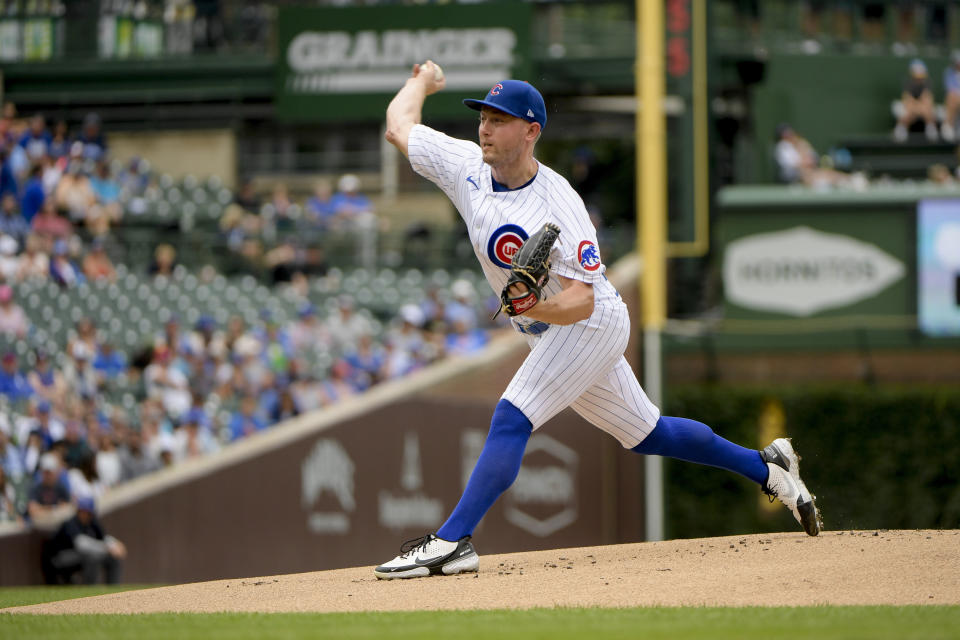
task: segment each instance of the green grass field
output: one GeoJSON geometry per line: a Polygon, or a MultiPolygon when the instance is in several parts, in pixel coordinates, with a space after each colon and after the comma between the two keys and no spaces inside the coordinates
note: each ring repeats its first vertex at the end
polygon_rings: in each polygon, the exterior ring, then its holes
{"type": "Polygon", "coordinates": [[[110,593],[146,588],[160,585],[127,585],[59,586],[35,586],[0,588],[0,609],[11,607],[100,595],[110,593]]]}
{"type": "MultiPolygon", "coordinates": [[[[187,614],[56,616],[0,615],[0,639],[33,638],[76,640],[88,638],[184,639],[231,638],[287,638],[291,639],[336,638],[389,638],[394,639],[445,638],[536,639],[631,638],[683,640],[698,638],[741,640],[782,638],[819,640],[880,639],[960,639],[960,607],[823,607],[785,608],[732,608],[540,609],[524,611],[488,611],[340,614],[187,614]]],[[[0,589],[0,606],[11,606],[105,593],[130,588],[72,587],[0,589]]]]}

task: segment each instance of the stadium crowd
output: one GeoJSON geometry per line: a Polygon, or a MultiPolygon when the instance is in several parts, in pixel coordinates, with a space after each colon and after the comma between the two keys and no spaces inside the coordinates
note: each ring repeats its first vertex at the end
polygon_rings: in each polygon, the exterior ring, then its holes
{"type": "MultiPolygon", "coordinates": [[[[321,309],[308,298],[311,281],[329,276],[299,273],[281,280],[299,302],[295,320],[279,322],[268,307],[261,310],[255,322],[236,314],[223,323],[208,314],[188,323],[179,315],[170,316],[155,335],[141,336],[142,344],[127,351],[110,341],[91,316],[77,320],[57,355],[30,342],[37,330],[17,297],[18,283],[53,283],[66,290],[85,282],[116,281],[118,271],[105,250],[114,230],[136,211],[139,194],[150,188],[151,178],[135,160],[114,176],[106,137],[95,114],[88,115],[75,137],[61,121],[50,132],[42,115],[18,122],[13,105],[5,105],[0,126],[0,343],[7,346],[0,356],[0,522],[28,522],[40,528],[65,507],[102,496],[110,487],[185,460],[202,456],[281,421],[356,395],[383,381],[403,376],[447,355],[470,353],[487,343],[472,283],[456,279],[449,288],[426,288],[421,300],[404,303],[395,317],[379,323],[350,295],[338,295],[335,304],[321,309]],[[136,401],[132,406],[117,401],[117,390],[128,391],[136,401]],[[30,343],[29,350],[12,347],[30,343]]],[[[304,207],[318,226],[349,225],[368,209],[353,178],[341,179],[337,195],[322,184],[304,207]]],[[[221,225],[227,235],[255,226],[249,219],[262,207],[248,187],[235,194],[241,221],[221,225]]],[[[176,280],[172,249],[161,244],[143,277],[176,280]]],[[[287,194],[278,188],[271,201],[274,213],[287,194]]]]}

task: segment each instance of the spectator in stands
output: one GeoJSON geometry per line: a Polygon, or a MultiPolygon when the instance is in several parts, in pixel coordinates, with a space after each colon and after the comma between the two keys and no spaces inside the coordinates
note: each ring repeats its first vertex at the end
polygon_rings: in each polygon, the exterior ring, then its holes
{"type": "Polygon", "coordinates": [[[276,423],[293,418],[301,414],[293,393],[288,385],[280,390],[278,400],[273,409],[270,416],[271,422],[276,423]]]}
{"type": "Polygon", "coordinates": [[[60,370],[53,367],[46,351],[39,348],[36,352],[36,362],[33,368],[27,375],[27,379],[35,394],[49,403],[59,406],[63,405],[68,389],[67,384],[60,370]]]}
{"type": "Polygon", "coordinates": [[[46,453],[41,456],[39,464],[40,481],[34,485],[29,495],[27,513],[34,524],[40,528],[49,528],[64,508],[70,506],[70,496],[67,488],[61,479],[62,461],[53,453],[46,453]]]}
{"type": "Polygon", "coordinates": [[[957,121],[960,116],[960,50],[955,50],[951,56],[951,64],[944,70],[944,85],[945,93],[944,108],[945,112],[940,134],[946,142],[956,142],[956,133],[957,121]]]}
{"type": "Polygon", "coordinates": [[[777,126],[776,135],[778,141],[775,148],[775,157],[781,182],[789,184],[803,184],[814,187],[834,186],[845,182],[849,179],[846,174],[834,170],[818,167],[818,154],[807,140],[796,133],[790,125],[784,123],[777,126]]]}
{"type": "Polygon", "coordinates": [[[310,302],[302,304],[298,312],[298,319],[290,328],[289,335],[293,353],[301,354],[308,350],[317,351],[322,351],[330,348],[332,340],[329,330],[317,316],[316,309],[310,302]]]}
{"type": "Polygon", "coordinates": [[[269,312],[265,312],[262,316],[264,320],[263,332],[260,340],[263,345],[263,356],[270,369],[277,374],[286,372],[290,360],[295,354],[287,331],[279,325],[269,312]]]}
{"type": "Polygon", "coordinates": [[[5,429],[0,429],[0,467],[5,473],[5,477],[9,480],[19,481],[24,475],[25,471],[21,453],[15,445],[10,441],[10,435],[5,429]]]}
{"type": "Polygon", "coordinates": [[[470,329],[476,327],[478,322],[477,313],[474,305],[476,294],[472,284],[467,279],[458,279],[451,284],[450,291],[452,298],[445,306],[444,312],[446,323],[461,321],[470,329]]]}
{"type": "Polygon", "coordinates": [[[45,280],[49,275],[49,259],[47,255],[41,251],[42,239],[37,235],[32,233],[27,236],[23,253],[19,257],[19,271],[16,278],[17,281],[38,281],[45,280]]]}
{"type": "Polygon", "coordinates": [[[50,265],[50,273],[51,279],[63,288],[71,288],[85,281],[85,279],[82,272],[69,255],[69,246],[65,240],[56,240],[53,246],[53,256],[50,265]]]}
{"type": "Polygon", "coordinates": [[[0,233],[13,237],[20,249],[24,246],[26,236],[29,232],[29,226],[21,211],[15,194],[5,194],[0,200],[0,233]]]}
{"type": "Polygon", "coordinates": [[[13,168],[13,164],[10,158],[9,148],[0,142],[0,196],[4,195],[8,193],[19,194],[19,189],[16,177],[13,168]]]}
{"type": "Polygon", "coordinates": [[[109,164],[104,158],[97,163],[96,171],[91,179],[91,187],[95,195],[95,203],[88,212],[88,228],[96,235],[101,235],[107,233],[110,227],[121,220],[123,212],[120,202],[120,188],[118,182],[111,176],[109,164]]]}
{"type": "Polygon", "coordinates": [[[114,348],[112,344],[108,339],[101,343],[93,362],[93,367],[102,380],[100,381],[112,381],[125,372],[128,368],[127,359],[124,353],[114,348]]]}
{"type": "Polygon", "coordinates": [[[104,241],[102,237],[95,237],[91,243],[90,250],[84,258],[83,263],[83,271],[86,278],[92,282],[99,281],[116,282],[116,272],[112,262],[106,252],[104,245],[104,241]]]}
{"type": "Polygon", "coordinates": [[[77,340],[72,346],[70,353],[71,357],[62,370],[68,388],[75,394],[79,396],[95,397],[99,389],[99,380],[96,372],[91,365],[94,352],[86,343],[77,340]]]}
{"type": "Polygon", "coordinates": [[[148,268],[148,273],[152,276],[159,276],[172,277],[173,270],[176,265],[176,249],[170,244],[162,243],[155,248],[153,260],[148,268]]]}
{"type": "Polygon", "coordinates": [[[344,351],[355,348],[361,336],[372,333],[372,327],[367,319],[355,311],[353,298],[347,295],[341,295],[338,301],[338,312],[328,325],[335,348],[344,351]]]}
{"type": "Polygon", "coordinates": [[[31,167],[20,205],[20,212],[25,222],[29,225],[41,209],[47,196],[47,192],[44,183],[44,166],[40,163],[36,163],[31,167]]]}
{"type": "Polygon", "coordinates": [[[189,380],[181,371],[172,365],[173,354],[171,348],[167,345],[161,345],[155,348],[153,361],[144,372],[144,380],[148,396],[160,401],[166,414],[176,420],[187,411],[191,404],[191,395],[189,389],[189,380]]]}
{"type": "MultiPolygon", "coordinates": [[[[34,403],[30,403],[28,410],[29,415],[18,425],[18,430],[21,434],[20,442],[29,441],[32,436],[36,436],[38,440],[38,446],[36,452],[37,456],[51,449],[54,443],[63,440],[66,434],[66,426],[53,413],[53,407],[50,402],[44,399],[40,399],[34,403]]],[[[29,453],[25,448],[24,457],[25,463],[30,462],[30,464],[24,466],[27,471],[34,471],[39,460],[27,454],[29,453]]]]}
{"type": "Polygon", "coordinates": [[[83,316],[77,321],[74,328],[76,335],[69,340],[67,347],[67,352],[71,352],[75,344],[80,343],[84,344],[89,354],[95,354],[99,350],[100,342],[97,333],[97,329],[91,318],[83,316]]]}
{"type": "Polygon", "coordinates": [[[330,370],[329,376],[322,382],[323,390],[326,397],[326,404],[334,403],[354,395],[358,392],[351,381],[353,373],[349,364],[345,359],[338,359],[333,365],[330,370]]]}
{"type": "Polygon", "coordinates": [[[36,431],[28,431],[26,437],[21,442],[26,442],[20,448],[21,450],[24,473],[28,478],[32,478],[39,473],[39,463],[42,455],[46,450],[40,433],[36,431]]]}
{"type": "Polygon", "coordinates": [[[122,542],[107,534],[95,514],[95,500],[89,497],[78,500],[76,514],[62,524],[44,551],[44,567],[48,583],[55,583],[57,578],[66,579],[74,573],[80,571],[83,584],[91,585],[99,582],[101,570],[106,584],[117,584],[120,580],[123,560],[128,552],[122,542]]]}
{"type": "Polygon", "coordinates": [[[128,163],[118,177],[117,181],[121,192],[130,197],[142,196],[145,192],[149,184],[150,180],[148,173],[146,169],[147,163],[142,159],[138,157],[133,157],[128,163]]]}
{"type": "Polygon", "coordinates": [[[445,348],[447,354],[452,356],[461,355],[467,355],[475,352],[483,348],[486,344],[488,339],[485,331],[470,326],[465,318],[459,317],[449,325],[450,329],[446,337],[445,348]]]}
{"type": "Polygon", "coordinates": [[[383,380],[389,380],[407,375],[418,368],[419,364],[416,359],[413,352],[407,350],[399,347],[397,343],[388,338],[384,345],[384,364],[381,370],[383,380]]]}
{"type": "Polygon", "coordinates": [[[420,307],[409,302],[401,307],[397,321],[397,325],[388,332],[387,345],[391,352],[387,362],[388,370],[387,377],[391,378],[403,375],[418,364],[426,363],[434,359],[430,354],[430,348],[424,337],[422,328],[426,321],[426,316],[420,307]]]}
{"type": "Polygon", "coordinates": [[[13,102],[5,101],[0,112],[0,145],[6,145],[18,141],[18,129],[16,117],[17,113],[16,106],[13,102]]]}
{"type": "Polygon", "coordinates": [[[110,433],[102,433],[100,439],[96,453],[96,466],[97,474],[105,488],[116,486],[121,481],[122,475],[122,466],[121,459],[116,444],[118,436],[110,433]]]}
{"type": "Polygon", "coordinates": [[[345,354],[344,358],[351,368],[353,375],[353,386],[358,390],[362,391],[380,382],[384,376],[382,370],[386,362],[386,354],[382,346],[375,343],[369,333],[359,336],[356,347],[350,350],[345,354]]]}
{"type": "Polygon", "coordinates": [[[291,237],[285,237],[278,245],[264,254],[263,259],[264,266],[269,270],[272,283],[277,284],[290,281],[294,272],[302,265],[304,252],[298,245],[296,239],[291,237]]]}
{"type": "MultiPolygon", "coordinates": [[[[13,299],[13,290],[9,285],[3,284],[0,287],[0,334],[10,337],[24,338],[29,330],[29,322],[25,313],[21,307],[13,299]]],[[[0,240],[0,246],[4,243],[0,240]]]]}
{"type": "Polygon", "coordinates": [[[11,351],[3,355],[0,368],[0,394],[6,395],[11,402],[18,402],[26,399],[33,395],[33,391],[25,377],[18,367],[18,359],[16,354],[11,351]]]}
{"type": "Polygon", "coordinates": [[[372,204],[366,196],[359,192],[360,184],[359,178],[353,174],[344,174],[338,182],[338,192],[332,197],[331,204],[335,214],[342,224],[349,224],[359,216],[372,212],[372,204]]]}
{"type": "Polygon", "coordinates": [[[52,141],[52,137],[46,126],[46,122],[43,114],[35,114],[30,120],[29,128],[19,140],[19,145],[24,149],[29,160],[33,163],[39,163],[41,159],[49,153],[52,141]]]}
{"type": "Polygon", "coordinates": [[[901,94],[901,111],[893,135],[894,139],[899,142],[906,142],[909,129],[916,121],[923,121],[925,125],[925,135],[929,141],[936,141],[938,137],[933,95],[930,85],[926,66],[920,59],[915,59],[910,63],[908,79],[904,83],[903,90],[901,94]]]}
{"type": "Polygon", "coordinates": [[[242,397],[239,410],[232,415],[229,425],[229,429],[231,441],[235,441],[259,431],[266,429],[267,425],[263,417],[259,412],[257,400],[255,396],[251,394],[247,394],[242,397]]]}
{"type": "MultiPolygon", "coordinates": [[[[96,454],[86,446],[84,441],[83,453],[79,456],[78,464],[68,469],[68,480],[72,498],[79,503],[84,498],[90,498],[97,499],[101,498],[106,488],[100,480],[96,467],[96,454]]],[[[68,434],[73,430],[68,428],[68,434]]]]}
{"type": "Polygon", "coordinates": [[[0,281],[10,283],[15,283],[19,274],[21,260],[17,254],[18,248],[18,244],[16,240],[10,236],[6,235],[0,235],[0,281]]]}
{"type": "Polygon", "coordinates": [[[250,214],[259,215],[261,205],[261,201],[255,190],[253,182],[249,179],[245,179],[242,183],[240,188],[234,198],[234,202],[238,205],[245,211],[250,214]]]}
{"type": "Polygon", "coordinates": [[[121,466],[121,480],[128,481],[160,469],[160,463],[148,454],[145,448],[141,432],[132,428],[127,435],[125,444],[119,451],[121,466]]]}
{"type": "Polygon", "coordinates": [[[72,157],[65,174],[61,178],[54,193],[54,199],[59,209],[65,212],[71,221],[78,224],[86,222],[91,208],[96,202],[96,197],[89,178],[84,170],[82,161],[72,157]]]}
{"type": "Polygon", "coordinates": [[[56,241],[64,241],[73,235],[73,227],[69,220],[60,214],[53,198],[47,198],[42,205],[39,212],[31,222],[32,231],[43,241],[42,252],[50,254],[56,241]]]}
{"type": "Polygon", "coordinates": [[[55,161],[68,156],[69,154],[71,142],[68,136],[68,126],[66,121],[61,119],[55,123],[48,149],[48,155],[55,161]]]}
{"type": "Polygon", "coordinates": [[[101,121],[99,115],[91,112],[85,116],[80,134],[76,140],[82,144],[82,155],[83,159],[97,161],[101,159],[105,154],[108,148],[106,139],[101,129],[101,121]]]}
{"type": "Polygon", "coordinates": [[[183,417],[174,434],[173,455],[176,462],[208,455],[219,450],[219,445],[210,429],[201,426],[206,417],[204,412],[191,409],[183,417]]]}
{"type": "MultiPolygon", "coordinates": [[[[22,524],[23,520],[17,510],[16,503],[16,493],[13,485],[8,479],[4,466],[0,463],[0,524],[7,523],[22,524]]],[[[5,453],[7,448],[12,449],[6,445],[6,435],[0,432],[0,454],[5,453]]]]}
{"type": "Polygon", "coordinates": [[[328,229],[332,226],[336,213],[332,199],[333,193],[331,183],[327,180],[321,180],[316,183],[313,196],[307,200],[306,207],[307,221],[313,226],[322,229],[328,229]]]}

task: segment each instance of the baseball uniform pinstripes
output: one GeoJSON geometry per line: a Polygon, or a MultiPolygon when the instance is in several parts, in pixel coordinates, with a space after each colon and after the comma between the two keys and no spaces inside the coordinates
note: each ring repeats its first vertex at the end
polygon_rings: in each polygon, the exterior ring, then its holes
{"type": "Polygon", "coordinates": [[[607,373],[606,378],[593,385],[569,406],[589,422],[613,436],[626,448],[631,449],[640,443],[654,428],[660,416],[660,411],[646,396],[628,362],[622,355],[613,370],[607,373]]]}
{"type": "MultiPolygon", "coordinates": [[[[490,255],[500,238],[516,243],[517,239],[505,236],[518,226],[529,236],[549,221],[559,225],[561,233],[551,255],[552,273],[593,284],[595,309],[590,318],[572,325],[556,326],[529,340],[531,352],[502,396],[522,411],[536,429],[571,403],[587,420],[617,438],[625,446],[635,446],[654,428],[660,412],[646,397],[622,355],[630,335],[629,316],[614,287],[606,279],[602,262],[586,264],[579,253],[583,242],[597,246],[596,233],[580,197],[563,177],[541,163],[535,178],[527,187],[509,191],[494,191],[491,168],[483,162],[481,148],[473,142],[458,140],[418,123],[411,130],[408,141],[408,156],[413,170],[438,185],[453,202],[467,226],[474,252],[493,291],[499,294],[509,278],[508,255],[490,255]]],[[[543,290],[547,298],[560,292],[563,286],[553,277],[543,290]]],[[[521,326],[534,321],[520,316],[512,320],[521,326]]]]}

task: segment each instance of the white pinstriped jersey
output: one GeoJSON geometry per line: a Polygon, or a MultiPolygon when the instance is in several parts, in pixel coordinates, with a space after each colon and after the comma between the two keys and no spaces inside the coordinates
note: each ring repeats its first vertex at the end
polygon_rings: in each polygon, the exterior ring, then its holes
{"type": "MultiPolygon", "coordinates": [[[[522,188],[508,191],[494,191],[490,166],[483,162],[481,148],[474,142],[456,139],[419,124],[412,127],[408,141],[408,156],[413,170],[438,185],[452,201],[467,225],[471,242],[490,287],[499,295],[509,276],[509,261],[522,242],[550,221],[561,229],[551,254],[551,273],[593,284],[595,312],[587,319],[571,325],[553,326],[538,335],[528,337],[532,351],[502,396],[520,409],[536,429],[568,405],[586,419],[615,437],[626,447],[636,446],[654,427],[660,412],[647,398],[623,355],[630,333],[629,315],[614,287],[606,280],[595,231],[580,197],[563,177],[541,163],[534,179],[522,188]]],[[[547,298],[563,290],[557,278],[551,278],[544,291],[547,298]]],[[[520,327],[528,327],[536,322],[521,316],[511,319],[520,327]]]]}
{"type": "MultiPolygon", "coordinates": [[[[408,142],[408,155],[413,169],[439,186],[452,201],[467,225],[471,242],[490,286],[499,295],[509,276],[509,260],[525,239],[550,222],[559,226],[561,232],[551,254],[551,272],[572,279],[582,280],[594,285],[596,299],[600,302],[618,295],[606,279],[597,244],[596,232],[580,197],[563,177],[541,163],[533,182],[521,189],[499,192],[493,191],[491,167],[483,162],[481,149],[476,143],[452,138],[421,124],[412,128],[408,142]]],[[[559,292],[562,286],[552,278],[544,290],[547,297],[559,292]]]]}

